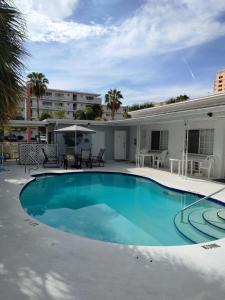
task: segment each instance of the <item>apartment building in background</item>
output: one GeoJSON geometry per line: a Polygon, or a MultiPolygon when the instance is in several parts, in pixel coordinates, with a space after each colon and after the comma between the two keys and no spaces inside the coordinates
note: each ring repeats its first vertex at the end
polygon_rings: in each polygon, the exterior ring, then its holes
{"type": "MultiPolygon", "coordinates": [[[[88,106],[97,104],[102,106],[102,110],[103,112],[102,117],[106,119],[111,119],[111,111],[107,109],[106,105],[102,104],[101,95],[96,93],[89,93],[72,91],[53,89],[48,89],[43,97],[39,101],[39,105],[40,117],[42,113],[51,113],[54,117],[54,113],[62,108],[65,112],[65,119],[75,119],[75,114],[77,110],[84,110],[88,106]]],[[[31,120],[37,120],[37,101],[36,97],[31,96],[31,120]]],[[[21,116],[26,120],[26,101],[27,100],[23,99],[20,104],[20,108],[19,108],[21,116]]],[[[123,113],[126,107],[121,107],[115,114],[115,120],[123,119],[123,113]]]]}
{"type": "MultiPolygon", "coordinates": [[[[65,119],[74,119],[75,114],[76,110],[85,109],[87,105],[92,105],[97,104],[101,105],[101,99],[100,94],[92,93],[87,93],[71,91],[54,89],[48,89],[43,97],[39,101],[39,107],[40,115],[43,113],[52,113],[54,116],[54,112],[55,112],[61,109],[65,110],[65,119]]],[[[37,101],[36,97],[31,96],[31,120],[37,120],[37,101]]],[[[26,118],[26,100],[24,99],[20,104],[20,112],[22,117],[26,118]]]]}
{"type": "Polygon", "coordinates": [[[225,70],[222,70],[218,72],[214,81],[214,85],[213,90],[214,94],[225,93],[225,70]]]}

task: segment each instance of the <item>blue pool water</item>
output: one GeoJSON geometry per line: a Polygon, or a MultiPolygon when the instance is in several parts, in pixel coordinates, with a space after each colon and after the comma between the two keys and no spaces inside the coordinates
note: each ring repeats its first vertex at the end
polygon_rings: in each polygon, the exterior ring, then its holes
{"type": "MultiPolygon", "coordinates": [[[[176,228],[174,224],[174,218],[184,205],[187,205],[198,199],[198,196],[187,193],[176,192],[163,187],[145,178],[117,173],[91,172],[77,173],[51,176],[47,177],[40,177],[34,180],[25,187],[20,196],[21,204],[28,214],[41,222],[58,229],[74,234],[98,240],[122,244],[141,245],[178,245],[191,244],[192,242],[184,237],[176,228]]],[[[204,207],[209,207],[219,205],[209,201],[204,201],[204,207]]]]}

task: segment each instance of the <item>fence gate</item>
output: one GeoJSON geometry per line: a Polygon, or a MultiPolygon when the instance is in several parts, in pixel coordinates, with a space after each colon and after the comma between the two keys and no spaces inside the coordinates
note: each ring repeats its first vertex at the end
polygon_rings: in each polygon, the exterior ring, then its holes
{"type": "Polygon", "coordinates": [[[43,162],[44,158],[44,157],[43,153],[41,149],[43,148],[49,158],[58,156],[58,149],[56,144],[20,144],[19,149],[19,163],[23,165],[34,165],[38,163],[40,164],[43,162]]]}

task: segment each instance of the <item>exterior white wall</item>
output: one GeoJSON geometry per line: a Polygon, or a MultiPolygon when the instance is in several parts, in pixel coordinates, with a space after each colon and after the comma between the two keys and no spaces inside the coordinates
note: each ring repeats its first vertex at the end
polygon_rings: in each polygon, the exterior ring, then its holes
{"type": "MultiPolygon", "coordinates": [[[[189,120],[189,129],[214,129],[214,140],[213,155],[216,157],[214,173],[214,177],[225,177],[225,166],[224,162],[225,154],[225,120],[214,120],[213,118],[206,120],[189,120]]],[[[169,130],[168,148],[167,167],[169,167],[169,158],[181,157],[183,149],[185,136],[185,129],[184,122],[178,121],[171,123],[145,125],[141,126],[141,130],[146,130],[146,143],[145,148],[149,150],[151,149],[151,131],[158,130],[169,130]]],[[[136,145],[134,145],[134,141],[136,138],[137,130],[137,126],[130,126],[130,138],[129,157],[130,161],[135,161],[136,145]]]]}

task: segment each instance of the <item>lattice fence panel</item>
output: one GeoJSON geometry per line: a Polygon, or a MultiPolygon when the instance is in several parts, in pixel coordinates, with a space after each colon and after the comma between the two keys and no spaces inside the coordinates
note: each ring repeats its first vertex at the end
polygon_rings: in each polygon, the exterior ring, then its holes
{"type": "Polygon", "coordinates": [[[44,158],[44,157],[43,153],[41,149],[43,148],[49,158],[57,156],[57,145],[55,144],[20,144],[19,151],[19,160],[20,164],[25,165],[23,164],[30,165],[34,165],[38,163],[40,164],[43,162],[44,158]]]}

